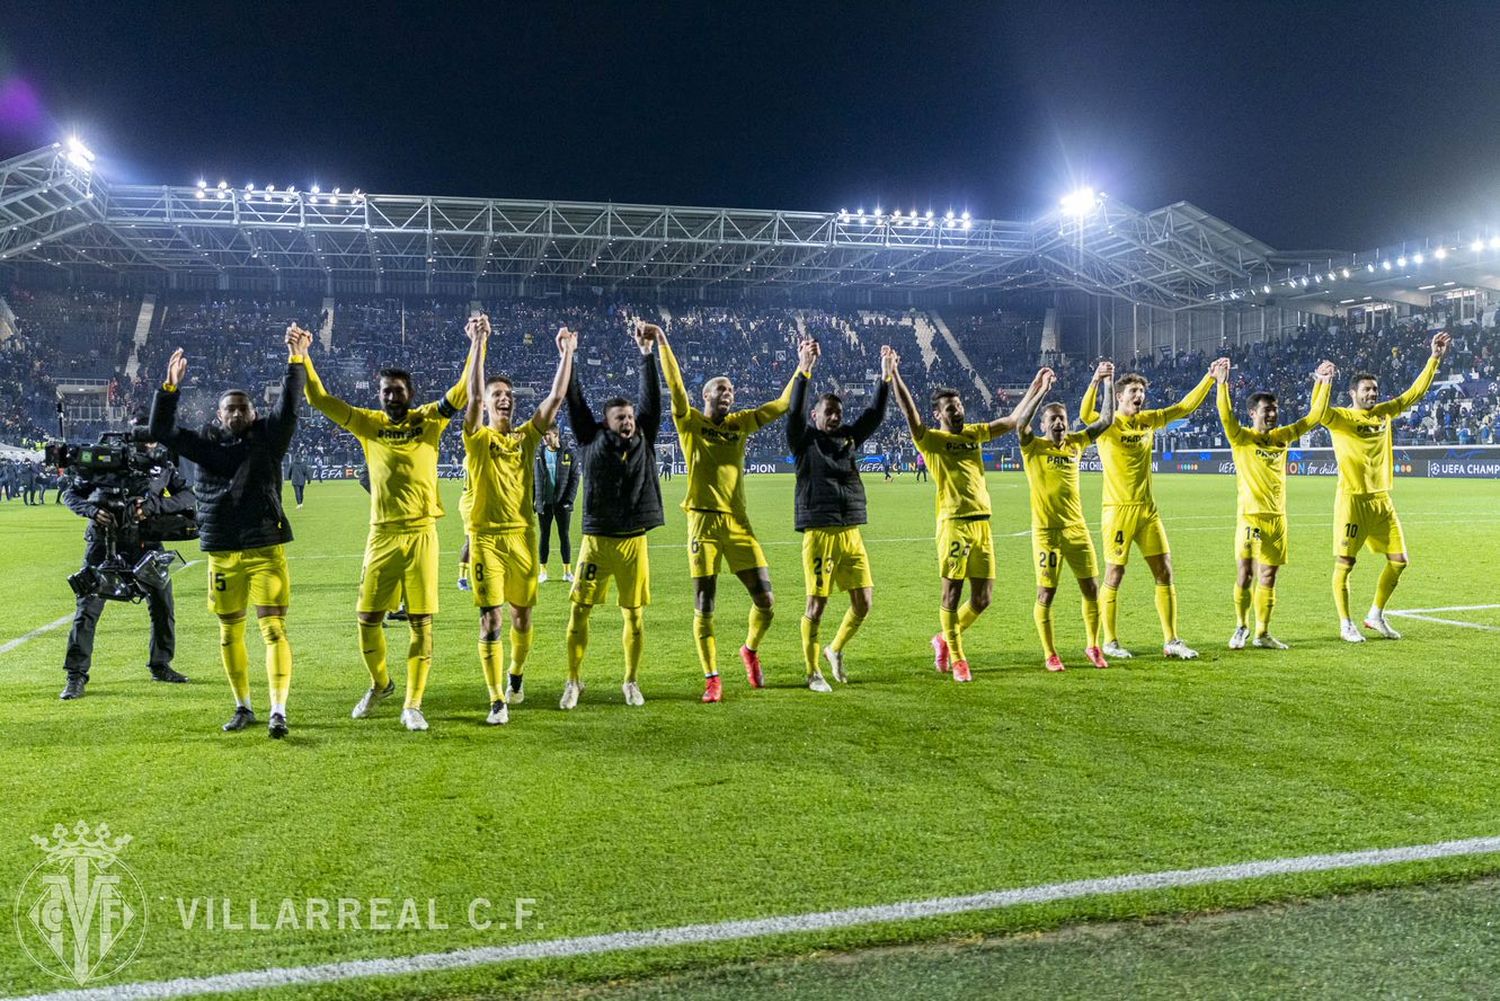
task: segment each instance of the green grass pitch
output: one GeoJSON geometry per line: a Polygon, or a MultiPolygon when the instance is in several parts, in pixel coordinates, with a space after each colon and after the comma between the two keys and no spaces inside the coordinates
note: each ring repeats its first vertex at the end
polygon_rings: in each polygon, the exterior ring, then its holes
{"type": "MultiPolygon", "coordinates": [[[[927,644],[938,618],[931,485],[869,478],[875,611],[846,656],[853,683],[821,696],[802,688],[797,622],[804,600],[790,476],[749,479],[750,514],[770,558],[778,616],[763,650],[768,689],[750,691],[736,657],[749,601],[732,577],[722,580],[717,621],[725,703],[700,705],[678,479],[665,485],[669,524],[652,535],[653,586],[640,710],[621,704],[618,614],[609,605],[596,610],[582,702],[572,714],[559,711],[566,585],[542,584],[526,698],[506,728],[487,728],[472,600],[456,590],[457,483],[445,483],[444,589],[423,735],[404,731],[394,702],[363,722],[348,717],[368,678],[358,657],[352,613],[368,503],[355,483],[312,484],[289,550],[293,575],[291,737],[272,743],[261,726],[232,736],[218,732],[230,706],[200,564],[177,574],[178,668],[193,679],[186,687],[150,683],[145,672],[145,607],[106,609],[86,699],[59,703],[66,627],[42,633],[0,655],[5,760],[0,772],[0,892],[7,909],[40,855],[29,838],[81,817],[135,838],[123,855],[148,895],[150,924],[141,951],[117,980],[153,980],[850,907],[1110,875],[1500,834],[1500,690],[1491,681],[1500,607],[1424,614],[1490,628],[1394,617],[1407,638],[1353,647],[1338,641],[1329,591],[1332,479],[1291,480],[1292,557],[1279,583],[1275,631],[1293,650],[1230,652],[1234,480],[1218,476],[1159,476],[1155,488],[1173,544],[1184,638],[1203,653],[1193,664],[1163,661],[1147,568],[1137,555],[1121,590],[1121,636],[1138,658],[1099,672],[1084,665],[1077,593],[1065,580],[1055,614],[1067,674],[1045,674],[1030,617],[1033,590],[1024,477],[991,474],[1000,575],[995,603],[966,639],[976,682],[960,686],[934,674],[927,644]],[[212,897],[274,909],[283,898],[433,899],[449,929],[228,931],[184,926],[177,901],[212,897]],[[535,917],[521,930],[473,930],[464,909],[477,896],[506,913],[515,897],[534,898],[535,917]]],[[[839,948],[943,939],[1153,913],[1193,912],[1342,890],[1496,871],[1500,858],[1477,858],[1127,895],[786,938],[541,962],[297,990],[300,996],[475,996],[839,948]]],[[[1393,609],[1500,604],[1500,488],[1492,481],[1400,481],[1395,494],[1413,557],[1393,609]]],[[[69,614],[83,523],[61,507],[34,508],[0,504],[0,567],[10,587],[0,609],[0,645],[69,614]]],[[[64,987],[29,962],[9,928],[0,929],[0,995],[64,987]]],[[[1355,572],[1353,606],[1361,612],[1372,594],[1379,558],[1367,554],[1355,572]]],[[[266,714],[259,638],[249,637],[256,710],[266,714]]],[[[405,630],[387,632],[399,687],[405,630]]],[[[1086,508],[1097,518],[1099,477],[1085,476],[1086,508]]],[[[825,643],[846,604],[835,596],[824,624],[825,643]]]]}

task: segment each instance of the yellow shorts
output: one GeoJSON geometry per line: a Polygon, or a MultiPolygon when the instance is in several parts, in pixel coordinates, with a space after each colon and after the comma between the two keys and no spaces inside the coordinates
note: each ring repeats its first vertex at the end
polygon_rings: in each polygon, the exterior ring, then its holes
{"type": "Polygon", "coordinates": [[[1281,566],[1286,564],[1289,550],[1288,528],[1286,515],[1242,515],[1237,518],[1235,539],[1237,558],[1241,560],[1250,559],[1261,565],[1281,566]]]}
{"type": "Polygon", "coordinates": [[[489,534],[477,533],[470,536],[471,585],[473,589],[475,605],[482,608],[508,604],[514,607],[531,607],[536,604],[538,583],[537,537],[534,528],[521,531],[489,534]]]}
{"type": "Polygon", "coordinates": [[[835,528],[811,528],[804,531],[802,549],[806,593],[811,596],[828,597],[836,590],[845,591],[873,587],[873,579],[866,550],[859,526],[835,528]]]}
{"type": "Polygon", "coordinates": [[[730,514],[689,510],[687,514],[690,561],[690,575],[695,578],[718,575],[722,559],[727,561],[730,571],[737,574],[743,571],[767,566],[767,560],[749,525],[730,514]]]}
{"type": "Polygon", "coordinates": [[[1036,569],[1035,573],[1037,586],[1045,588],[1057,588],[1060,568],[1066,563],[1078,580],[1097,577],[1099,572],[1096,554],[1088,526],[1082,523],[1063,527],[1043,528],[1033,526],[1032,533],[1036,569]]]}
{"type": "Polygon", "coordinates": [[[1154,504],[1105,505],[1102,516],[1102,536],[1106,562],[1112,565],[1127,566],[1132,544],[1139,547],[1143,556],[1158,556],[1169,552],[1169,546],[1163,522],[1154,504]]]}
{"type": "Polygon", "coordinates": [[[650,575],[647,536],[643,534],[620,538],[584,534],[577,558],[571,598],[574,603],[593,605],[601,603],[608,598],[611,578],[615,581],[618,591],[618,606],[623,607],[642,607],[650,604],[650,575]]]}
{"type": "Polygon", "coordinates": [[[1334,520],[1334,556],[1355,558],[1366,544],[1374,552],[1382,554],[1407,552],[1401,523],[1388,493],[1349,495],[1338,492],[1336,496],[1334,520]]]}
{"type": "Polygon", "coordinates": [[[937,538],[940,573],[942,577],[952,580],[975,579],[992,579],[996,577],[996,561],[990,523],[987,518],[971,519],[946,519],[939,523],[937,538]]]}
{"type": "Polygon", "coordinates": [[[278,545],[231,552],[208,553],[208,608],[217,615],[232,615],[245,612],[249,605],[287,607],[290,603],[290,578],[283,545],[278,545]]]}
{"type": "Polygon", "coordinates": [[[372,529],[368,537],[362,570],[357,608],[358,612],[387,612],[396,610],[404,597],[409,615],[432,615],[438,611],[439,549],[437,530],[434,525],[417,531],[401,532],[372,529]]]}

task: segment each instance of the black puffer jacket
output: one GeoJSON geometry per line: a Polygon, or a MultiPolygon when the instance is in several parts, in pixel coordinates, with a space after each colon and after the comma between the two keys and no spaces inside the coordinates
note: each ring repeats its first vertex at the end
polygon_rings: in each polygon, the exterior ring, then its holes
{"type": "Polygon", "coordinates": [[[158,390],[154,396],[151,417],[152,438],[167,445],[199,466],[196,484],[200,549],[209,552],[228,552],[271,546],[292,541],[293,535],[281,504],[282,463],[297,425],[297,401],[302,398],[306,377],[306,368],[300,362],[288,364],[279,401],[268,415],[258,418],[241,437],[218,427],[205,427],[200,433],[178,427],[175,420],[180,393],[158,390]]]}
{"type": "Polygon", "coordinates": [[[859,448],[879,427],[884,420],[889,396],[889,383],[881,379],[872,403],[853,423],[844,425],[832,433],[821,431],[809,422],[807,401],[810,378],[800,376],[794,384],[786,428],[788,444],[795,457],[795,529],[846,527],[865,524],[867,520],[866,494],[858,470],[859,448]]]}
{"type": "Polygon", "coordinates": [[[575,367],[567,394],[570,422],[582,458],[583,476],[583,532],[587,535],[628,537],[665,524],[654,449],[661,421],[661,389],[655,352],[641,357],[639,398],[636,404],[636,433],[629,439],[624,439],[598,420],[585,401],[575,367]]]}

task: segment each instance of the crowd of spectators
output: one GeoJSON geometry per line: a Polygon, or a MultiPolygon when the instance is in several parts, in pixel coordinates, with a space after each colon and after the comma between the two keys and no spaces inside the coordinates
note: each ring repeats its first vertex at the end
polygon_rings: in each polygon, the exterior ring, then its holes
{"type": "MultiPolygon", "coordinates": [[[[182,413],[186,419],[207,420],[223,387],[244,387],[262,405],[272,400],[284,368],[283,330],[293,319],[315,331],[314,360],[328,389],[359,405],[375,405],[375,373],[388,365],[411,371],[417,400],[434,398],[457,379],[468,346],[462,327],[474,304],[463,300],[372,298],[336,301],[327,315],[321,298],[160,297],[134,380],[124,375],[140,297],[10,290],[6,296],[17,317],[18,334],[0,343],[0,441],[33,446],[55,433],[56,381],[87,372],[111,381],[109,400],[118,414],[146,407],[172,351],[182,346],[190,363],[182,413]]],[[[590,399],[635,395],[638,353],[628,333],[637,317],[666,326],[692,392],[707,378],[724,373],[735,380],[738,404],[750,406],[778,396],[795,368],[797,340],[810,335],[824,344],[818,382],[847,395],[849,409],[857,409],[876,376],[880,346],[889,343],[901,354],[903,373],[921,400],[936,385],[952,385],[964,392],[971,415],[1005,412],[1041,361],[1059,371],[1058,395],[1074,412],[1097,359],[1079,354],[1042,356],[1038,320],[1000,311],[943,314],[970,361],[997,395],[987,409],[973,388],[973,372],[960,365],[941,336],[922,343],[933,332],[922,312],[712,305],[643,305],[625,300],[548,298],[481,303],[493,326],[489,370],[514,379],[522,413],[548,389],[556,359],[552,336],[563,324],[579,332],[578,375],[590,399]]],[[[1283,415],[1299,414],[1308,402],[1311,369],[1325,356],[1341,366],[1340,387],[1354,371],[1373,371],[1387,396],[1404,390],[1425,361],[1431,330],[1445,323],[1415,315],[1358,337],[1331,321],[1242,346],[1116,358],[1117,372],[1138,371],[1151,381],[1147,406],[1167,405],[1198,383],[1212,357],[1225,353],[1234,361],[1231,383],[1237,402],[1257,388],[1281,394],[1283,415]]],[[[1441,387],[1397,423],[1399,444],[1487,444],[1495,441],[1500,402],[1500,333],[1493,327],[1457,324],[1441,387]]],[[[357,442],[317,413],[307,410],[293,452],[316,468],[357,464],[362,460],[357,442]]],[[[1223,448],[1223,435],[1211,403],[1161,434],[1164,450],[1223,448]]],[[[894,410],[872,443],[892,455],[898,468],[909,468],[916,456],[894,410]]],[[[778,435],[758,435],[751,454],[767,460],[786,451],[778,435]]],[[[444,439],[442,461],[461,463],[461,442],[455,432],[444,439]]],[[[75,423],[69,436],[84,437],[98,429],[75,423]]],[[[669,421],[660,444],[674,443],[669,421]]],[[[1312,444],[1326,444],[1326,431],[1317,430],[1312,444]]]]}

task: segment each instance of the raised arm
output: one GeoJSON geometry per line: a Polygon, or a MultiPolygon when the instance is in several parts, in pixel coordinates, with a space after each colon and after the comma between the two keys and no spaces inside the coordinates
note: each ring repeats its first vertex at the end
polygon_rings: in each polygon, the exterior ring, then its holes
{"type": "Polygon", "coordinates": [[[1113,391],[1113,383],[1114,367],[1112,361],[1105,360],[1097,366],[1090,389],[1097,389],[1096,397],[1102,402],[1093,419],[1086,422],[1084,430],[1090,441],[1095,441],[1113,423],[1115,412],[1115,395],[1113,391]]]}
{"type": "MultiPolygon", "coordinates": [[[[1099,369],[1096,369],[1095,377],[1088,386],[1079,406],[1079,419],[1087,424],[1091,424],[1099,418],[1100,412],[1097,405],[1100,382],[1099,369]]],[[[1101,363],[1101,369],[1105,363],[1101,363]]]]}
{"type": "Polygon", "coordinates": [[[570,382],[577,342],[577,335],[565,326],[559,329],[555,339],[559,354],[559,361],[548,396],[542,400],[530,421],[538,434],[542,434],[551,426],[564,399],[570,382]]]}
{"type": "MultiPolygon", "coordinates": [[[[466,411],[469,401],[469,387],[476,358],[471,350],[466,356],[465,366],[454,385],[438,400],[432,404],[424,405],[435,411],[437,415],[446,420],[466,411]]],[[[475,321],[481,318],[471,317],[465,326],[465,333],[471,338],[471,344],[479,329],[475,321]]],[[[483,329],[488,330],[488,318],[483,316],[483,329]]]]}
{"type": "Polygon", "coordinates": [[[895,354],[892,348],[884,344],[881,349],[881,379],[877,387],[874,400],[852,424],[852,436],[855,444],[862,444],[878,430],[886,416],[890,395],[895,354]]]}
{"type": "Polygon", "coordinates": [[[1009,414],[988,422],[989,434],[993,440],[1023,425],[1028,425],[1042,397],[1055,379],[1052,369],[1044,367],[1038,370],[1026,392],[1009,414]]]}
{"type": "Polygon", "coordinates": [[[749,416],[757,430],[778,419],[787,413],[790,408],[793,389],[795,385],[802,377],[799,362],[799,370],[795,371],[781,393],[776,399],[769,401],[750,411],[749,416]]]}
{"type": "Polygon", "coordinates": [[[1332,362],[1324,360],[1315,372],[1315,380],[1308,413],[1301,419],[1293,424],[1276,430],[1273,434],[1273,439],[1283,444],[1288,444],[1302,437],[1324,421],[1330,408],[1332,389],[1332,380],[1337,370],[1332,362]]]}
{"type": "Polygon", "coordinates": [[[576,367],[570,371],[568,387],[565,398],[570,424],[575,438],[581,447],[586,447],[600,434],[600,425],[584,397],[578,378],[576,367]]]}
{"type": "Polygon", "coordinates": [[[292,323],[287,332],[288,366],[283,378],[280,396],[268,417],[268,427],[272,441],[279,456],[285,456],[298,423],[298,400],[302,397],[306,381],[305,357],[312,339],[311,333],[292,323]]]}
{"type": "Polygon", "coordinates": [[[891,381],[896,397],[898,406],[906,420],[914,442],[920,444],[927,430],[923,422],[915,400],[901,375],[899,368],[899,355],[893,352],[891,356],[891,381]]]}
{"type": "Polygon", "coordinates": [[[636,336],[638,344],[643,337],[660,346],[660,364],[671,398],[673,419],[680,420],[688,416],[692,408],[679,365],[664,330],[658,326],[640,321],[636,321],[636,336]]]}
{"type": "Polygon", "coordinates": [[[820,348],[816,341],[807,338],[799,344],[798,356],[799,362],[797,371],[794,375],[789,404],[786,435],[789,448],[794,452],[798,451],[806,437],[808,424],[808,408],[807,401],[813,369],[820,354],[820,348]]]}
{"type": "Polygon", "coordinates": [[[1376,417],[1393,417],[1415,405],[1429,390],[1441,361],[1448,351],[1451,344],[1451,336],[1445,333],[1436,334],[1431,343],[1431,354],[1424,368],[1412,385],[1401,395],[1372,407],[1370,412],[1376,417]]]}
{"type": "Polygon", "coordinates": [[[1232,444],[1239,444],[1244,436],[1243,428],[1234,412],[1232,396],[1227,381],[1230,367],[1226,358],[1214,362],[1210,369],[1210,374],[1217,384],[1216,399],[1217,410],[1228,441],[1232,444]]]}
{"type": "Polygon", "coordinates": [[[465,326],[465,333],[470,337],[470,347],[464,371],[467,379],[463,426],[464,433],[472,434],[482,423],[482,406],[485,375],[487,345],[490,329],[487,316],[480,314],[469,319],[465,326]]]}
{"type": "Polygon", "coordinates": [[[638,348],[641,353],[639,399],[637,406],[637,425],[639,431],[650,444],[654,445],[660,429],[662,401],[661,396],[661,381],[654,350],[656,338],[639,331],[636,338],[638,348]]]}
{"type": "Polygon", "coordinates": [[[187,361],[180,347],[169,359],[166,379],[153,396],[150,414],[149,432],[152,439],[165,445],[194,462],[203,465],[210,464],[213,450],[210,444],[197,432],[178,426],[176,418],[180,397],[179,387],[187,369],[187,361]]]}
{"type": "MultiPolygon", "coordinates": [[[[1157,426],[1162,426],[1191,414],[1205,401],[1215,382],[1211,366],[1210,370],[1184,398],[1169,406],[1153,412],[1157,426]]],[[[1213,365],[1217,366],[1222,362],[1227,365],[1228,359],[1216,359],[1213,365]]]]}

